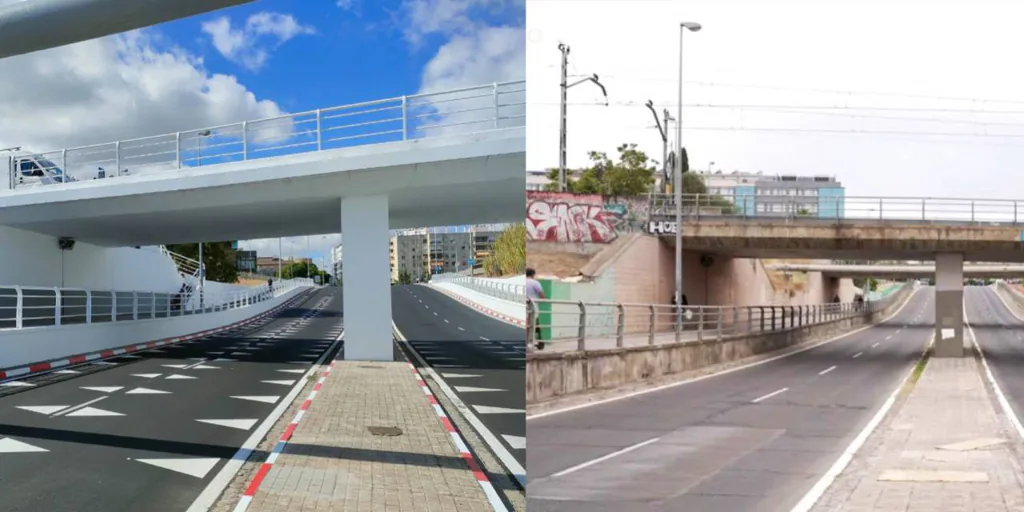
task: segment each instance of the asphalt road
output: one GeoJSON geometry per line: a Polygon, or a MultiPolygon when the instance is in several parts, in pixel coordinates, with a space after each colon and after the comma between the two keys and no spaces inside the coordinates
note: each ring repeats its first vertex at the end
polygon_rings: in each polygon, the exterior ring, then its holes
{"type": "Polygon", "coordinates": [[[525,446],[525,332],[522,328],[496,320],[462,304],[427,286],[393,286],[392,295],[393,321],[417,352],[453,390],[521,465],[525,464],[526,453],[525,446]]]}
{"type": "Polygon", "coordinates": [[[257,327],[140,354],[139,358],[116,358],[108,364],[82,366],[63,373],[46,375],[0,386],[0,509],[7,512],[50,511],[154,512],[186,510],[223,466],[340,333],[342,304],[340,289],[324,289],[257,327]]]}
{"type": "Polygon", "coordinates": [[[575,511],[636,511],[789,511],[831,466],[896,387],[931,338],[934,313],[934,289],[926,288],[915,293],[908,304],[891,321],[810,350],[749,368],[671,388],[530,420],[528,433],[529,453],[528,509],[532,512],[575,511]]]}
{"type": "Polygon", "coordinates": [[[966,320],[973,331],[977,342],[981,348],[993,375],[1018,418],[1022,418],[1024,413],[1024,322],[1014,316],[1003,303],[997,293],[987,287],[970,286],[964,289],[966,320]]]}

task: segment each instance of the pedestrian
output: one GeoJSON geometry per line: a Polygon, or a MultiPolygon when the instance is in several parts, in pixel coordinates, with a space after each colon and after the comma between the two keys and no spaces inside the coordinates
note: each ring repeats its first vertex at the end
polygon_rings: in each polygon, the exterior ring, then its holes
{"type": "MultiPolygon", "coordinates": [[[[546,296],[540,283],[535,279],[536,273],[533,268],[526,268],[526,292],[528,300],[546,299],[546,296]]],[[[546,344],[540,339],[541,335],[541,330],[539,324],[535,326],[535,333],[537,341],[536,346],[538,350],[542,350],[546,344]]]]}

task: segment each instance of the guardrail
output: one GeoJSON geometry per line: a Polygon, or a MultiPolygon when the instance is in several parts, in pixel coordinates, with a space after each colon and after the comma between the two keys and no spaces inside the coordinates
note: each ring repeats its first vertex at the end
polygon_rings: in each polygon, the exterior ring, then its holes
{"type": "MultiPolygon", "coordinates": [[[[50,175],[58,168],[77,179],[95,179],[203,166],[354,146],[525,126],[525,81],[521,80],[444,91],[383,99],[161,135],[33,154],[50,175]]],[[[18,187],[17,170],[11,169],[11,182],[18,187]]]]}
{"type": "MultiPolygon", "coordinates": [[[[689,220],[705,217],[770,218],[797,220],[871,220],[920,222],[987,223],[1024,224],[1024,200],[890,197],[828,196],[808,188],[819,195],[745,195],[683,194],[681,204],[684,217],[689,220]]],[[[651,196],[651,216],[669,219],[675,215],[674,196],[659,194],[651,196]]],[[[674,230],[674,221],[660,226],[667,230],[674,230]]],[[[787,192],[791,189],[780,189],[787,192]]]]}
{"type": "Polygon", "coordinates": [[[97,291],[74,288],[46,287],[0,286],[0,330],[9,329],[128,321],[157,318],[165,318],[214,312],[244,307],[271,299],[296,288],[312,286],[312,282],[306,278],[274,284],[273,291],[269,287],[244,291],[211,294],[204,292],[204,308],[200,310],[187,302],[182,305],[181,294],[131,291],[97,291]]]}
{"type": "Polygon", "coordinates": [[[439,274],[431,276],[431,280],[435,282],[446,282],[459,285],[475,291],[489,295],[493,297],[513,302],[522,302],[526,300],[525,286],[509,283],[503,283],[499,281],[466,276],[461,276],[449,274],[439,274]]]}
{"type": "Polygon", "coordinates": [[[912,285],[906,284],[897,292],[877,301],[857,303],[834,303],[798,306],[684,306],[682,315],[677,317],[675,305],[591,302],[538,299],[527,300],[527,318],[526,339],[528,348],[537,341],[537,329],[543,333],[542,341],[557,344],[576,341],[576,350],[581,351],[606,348],[626,346],[626,338],[640,337],[641,344],[676,343],[685,341],[720,340],[727,337],[749,334],[767,333],[825,323],[883,310],[912,290],[912,285]],[[606,346],[590,346],[590,342],[606,346]]]}

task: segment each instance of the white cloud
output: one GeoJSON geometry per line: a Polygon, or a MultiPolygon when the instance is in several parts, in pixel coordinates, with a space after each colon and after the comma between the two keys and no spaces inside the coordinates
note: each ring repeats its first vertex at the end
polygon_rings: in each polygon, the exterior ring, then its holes
{"type": "Polygon", "coordinates": [[[202,24],[202,31],[210,36],[213,45],[224,57],[252,71],[257,71],[265,65],[270,56],[270,51],[299,35],[316,34],[316,30],[311,27],[302,25],[291,15],[269,12],[260,12],[250,16],[244,25],[235,27],[226,15],[202,24]]]}
{"type": "Polygon", "coordinates": [[[569,167],[585,165],[587,150],[613,151],[620,142],[635,142],[649,155],[661,156],[661,141],[645,103],[650,98],[658,110],[667,107],[675,116],[679,20],[702,22],[703,31],[685,34],[684,105],[811,105],[933,109],[926,111],[888,110],[832,110],[825,116],[736,108],[684,108],[684,144],[689,150],[691,166],[702,170],[713,160],[717,169],[837,176],[846,186],[848,196],[1020,197],[1024,188],[1024,113],[1000,116],[938,111],[934,109],[1024,111],[1024,70],[1006,63],[1000,50],[1024,43],[1017,25],[1024,8],[1002,2],[854,2],[850,1],[762,3],[715,0],[688,2],[684,12],[675,2],[588,2],[583,17],[578,0],[530,0],[528,7],[528,168],[539,169],[557,166],[560,41],[571,45],[570,74],[579,77],[597,73],[606,86],[612,105],[604,108],[600,90],[586,83],[570,90],[568,116],[569,167]],[[809,92],[801,88],[1016,100],[1010,103],[809,92]],[[990,136],[928,137],[919,132],[949,132],[990,136]],[[910,131],[916,135],[856,134],[849,131],[910,131]],[[748,84],[779,87],[775,89],[725,87],[721,84],[748,84]],[[755,129],[805,129],[819,133],[755,131],[755,129]],[[984,126],[982,122],[1000,122],[1009,124],[984,126]],[[997,132],[1015,137],[991,137],[997,132]],[[713,87],[689,82],[717,83],[713,87]]]}
{"type": "Polygon", "coordinates": [[[0,60],[0,76],[9,77],[0,84],[0,147],[20,146],[37,151],[108,142],[280,115],[282,111],[273,101],[258,98],[233,76],[209,73],[204,69],[202,59],[179,49],[168,48],[155,31],[139,31],[0,60]]]}

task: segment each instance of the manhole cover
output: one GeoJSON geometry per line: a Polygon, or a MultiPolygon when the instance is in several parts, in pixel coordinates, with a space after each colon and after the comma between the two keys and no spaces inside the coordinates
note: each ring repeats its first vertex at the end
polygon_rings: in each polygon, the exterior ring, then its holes
{"type": "Polygon", "coordinates": [[[369,426],[367,428],[370,433],[375,436],[397,436],[402,435],[402,431],[400,428],[391,426],[392,427],[380,426],[369,426]]]}

